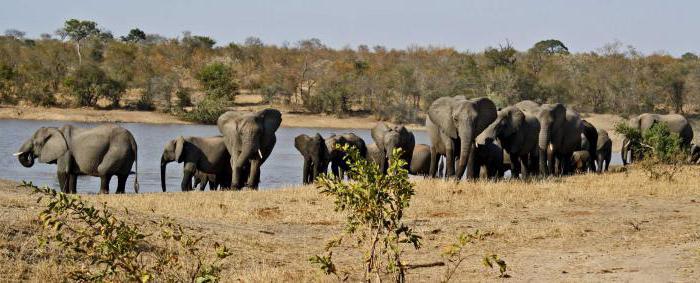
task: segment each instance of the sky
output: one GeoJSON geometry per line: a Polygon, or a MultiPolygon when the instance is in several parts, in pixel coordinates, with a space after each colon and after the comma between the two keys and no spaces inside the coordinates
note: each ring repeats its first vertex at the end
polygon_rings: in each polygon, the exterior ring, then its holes
{"type": "Polygon", "coordinates": [[[219,46],[233,42],[243,42],[246,37],[255,36],[270,44],[294,43],[302,39],[316,38],[333,48],[382,45],[389,48],[405,48],[411,45],[449,47],[462,51],[480,51],[489,46],[508,43],[520,50],[526,50],[538,41],[546,39],[559,39],[573,52],[591,52],[613,41],[632,46],[644,54],[660,52],[678,56],[686,52],[700,53],[700,1],[694,0],[657,1],[641,0],[591,0],[587,1],[541,0],[502,1],[498,0],[465,1],[363,0],[311,0],[303,1],[281,0],[220,1],[208,0],[193,1],[175,0],[121,0],[117,1],[77,0],[3,0],[0,4],[0,33],[9,28],[27,32],[27,37],[37,37],[42,33],[51,33],[62,26],[65,20],[72,18],[93,20],[116,36],[123,35],[136,26],[148,33],[156,33],[169,37],[178,37],[185,31],[214,38],[219,46]]]}

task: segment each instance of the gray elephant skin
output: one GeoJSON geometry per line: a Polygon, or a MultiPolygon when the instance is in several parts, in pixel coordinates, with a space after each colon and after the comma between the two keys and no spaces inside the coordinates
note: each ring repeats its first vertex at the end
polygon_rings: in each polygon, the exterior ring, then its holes
{"type": "MultiPolygon", "coordinates": [[[[645,113],[631,118],[627,121],[629,126],[642,132],[642,133],[650,128],[655,123],[665,123],[668,127],[670,132],[678,134],[681,139],[681,142],[684,147],[689,148],[694,136],[692,128],[687,119],[683,116],[679,114],[670,114],[666,115],[645,113]]],[[[631,153],[632,149],[629,140],[625,139],[622,144],[621,153],[622,160],[624,165],[632,162],[639,157],[631,153]],[[630,155],[630,158],[628,162],[628,155],[630,155]]]]}
{"type": "Polygon", "coordinates": [[[690,150],[689,159],[688,157],[688,162],[692,164],[700,164],[700,145],[696,144],[692,144],[690,150]]]}
{"type": "Polygon", "coordinates": [[[330,155],[330,164],[333,175],[340,178],[344,177],[349,169],[347,161],[343,158],[347,155],[343,151],[338,149],[338,146],[348,145],[357,149],[362,158],[367,158],[367,147],[363,139],[353,133],[345,133],[343,134],[333,134],[326,139],[326,147],[328,148],[330,155]]]}
{"type": "Polygon", "coordinates": [[[496,119],[497,113],[495,104],[487,98],[476,98],[468,100],[463,96],[454,97],[443,97],[434,101],[428,109],[428,116],[426,120],[426,126],[431,142],[431,159],[430,176],[436,176],[438,164],[438,159],[442,156],[446,156],[446,163],[445,176],[460,179],[466,171],[467,178],[474,178],[474,160],[475,138],[496,119]]]}
{"type": "Polygon", "coordinates": [[[183,163],[183,175],[181,186],[181,191],[189,191],[193,190],[192,179],[197,171],[205,174],[212,174],[216,175],[215,189],[220,185],[227,188],[231,186],[231,168],[229,163],[230,157],[222,136],[201,137],[193,136],[181,136],[168,142],[165,146],[161,156],[160,167],[161,187],[163,192],[167,191],[166,184],[166,167],[171,162],[183,163]]]}
{"type": "Polygon", "coordinates": [[[570,173],[572,170],[571,157],[574,151],[578,150],[581,146],[581,136],[584,132],[584,126],[579,117],[578,113],[570,109],[559,103],[553,104],[540,104],[527,100],[516,103],[515,107],[526,113],[536,117],[540,125],[540,130],[538,136],[538,170],[540,174],[545,175],[553,174],[557,175],[570,173]],[[551,153],[547,155],[548,147],[551,153]]]}
{"type": "Polygon", "coordinates": [[[305,134],[301,134],[295,138],[295,148],[300,152],[304,159],[302,174],[302,180],[304,184],[308,184],[313,183],[316,178],[321,174],[325,174],[327,171],[328,165],[330,161],[330,153],[326,145],[324,138],[318,133],[312,137],[305,134]]]}
{"type": "MultiPolygon", "coordinates": [[[[32,167],[37,157],[41,163],[57,164],[57,173],[60,189],[66,193],[76,193],[77,175],[85,175],[101,177],[100,193],[109,194],[109,183],[112,177],[116,175],[118,179],[117,193],[124,193],[127,179],[133,164],[136,163],[135,171],[138,171],[137,152],[137,145],[135,139],[129,131],[116,125],[103,125],[93,128],[79,128],[68,124],[60,128],[53,127],[43,127],[39,129],[23,144],[15,155],[23,166],[32,167]]],[[[138,193],[138,175],[135,175],[134,191],[138,193]]]]}
{"type": "Polygon", "coordinates": [[[503,177],[506,170],[506,167],[504,163],[504,153],[502,148],[497,142],[490,142],[492,143],[482,144],[477,146],[475,152],[475,176],[484,177],[491,179],[503,177]],[[481,171],[485,168],[485,172],[481,171]]]}
{"type": "Polygon", "coordinates": [[[224,137],[224,142],[230,155],[230,165],[232,169],[232,179],[231,186],[236,189],[240,189],[246,186],[252,189],[257,189],[260,181],[260,168],[270,155],[276,143],[276,132],[282,121],[282,115],[278,110],[272,109],[265,109],[254,113],[244,113],[236,111],[229,111],[223,114],[218,118],[217,123],[218,129],[224,137]]]}
{"type": "Polygon", "coordinates": [[[498,111],[498,115],[495,121],[488,126],[477,138],[477,144],[481,146],[498,141],[509,157],[511,166],[511,176],[515,178],[522,177],[527,177],[533,166],[531,159],[537,156],[538,140],[540,125],[536,117],[530,114],[528,114],[513,106],[509,106],[498,111]]]}
{"type": "MultiPolygon", "coordinates": [[[[431,158],[430,157],[430,146],[425,144],[416,144],[414,147],[412,156],[411,161],[408,168],[409,174],[427,177],[429,174],[431,158]]],[[[367,146],[367,158],[371,161],[378,165],[384,162],[384,156],[375,143],[373,143],[367,146]]]]}
{"type": "Polygon", "coordinates": [[[392,124],[383,122],[379,122],[371,131],[371,135],[383,160],[384,161],[379,163],[381,172],[385,172],[388,168],[392,152],[396,148],[402,149],[400,158],[406,162],[406,169],[410,168],[414,148],[415,146],[415,138],[412,132],[408,131],[405,126],[392,124]]]}
{"type": "Polygon", "coordinates": [[[589,168],[590,153],[586,150],[580,150],[573,152],[571,161],[573,166],[573,170],[578,173],[585,173],[589,168]]]}
{"type": "MultiPolygon", "coordinates": [[[[200,191],[204,191],[208,184],[210,190],[215,191],[213,190],[218,190],[219,186],[217,179],[217,174],[212,174],[206,173],[199,171],[195,171],[193,178],[193,187],[196,188],[198,187],[200,191]]],[[[230,183],[230,178],[229,181],[230,183]]],[[[228,164],[227,165],[228,168],[228,164]]]]}
{"type": "Polygon", "coordinates": [[[611,159],[612,153],[612,142],[607,131],[602,129],[598,129],[598,136],[596,156],[596,169],[599,173],[604,171],[608,171],[611,159]]]}

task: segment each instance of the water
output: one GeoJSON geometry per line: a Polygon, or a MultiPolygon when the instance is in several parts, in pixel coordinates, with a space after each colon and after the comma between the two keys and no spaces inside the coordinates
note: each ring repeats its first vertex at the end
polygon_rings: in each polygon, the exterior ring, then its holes
{"type": "MultiPolygon", "coordinates": [[[[160,158],[163,147],[167,142],[179,136],[207,136],[220,135],[216,126],[198,125],[165,125],[130,123],[116,123],[130,131],[134,136],[138,144],[139,178],[141,192],[160,192],[160,158]]],[[[48,185],[54,188],[59,188],[56,178],[56,165],[41,164],[37,159],[33,167],[29,168],[24,168],[12,154],[17,151],[23,142],[34,134],[35,130],[43,126],[54,126],[59,127],[67,123],[81,127],[96,127],[98,123],[87,123],[13,120],[0,120],[0,174],[0,178],[19,181],[24,180],[31,181],[38,185],[48,185]]],[[[353,132],[363,138],[367,144],[373,143],[369,130],[353,130],[318,128],[280,128],[277,132],[277,143],[270,157],[262,166],[260,188],[264,189],[284,187],[301,184],[301,179],[303,160],[301,155],[294,147],[294,138],[300,134],[312,135],[318,132],[326,138],[333,133],[353,132]]],[[[180,191],[180,184],[182,176],[182,164],[170,163],[168,167],[166,183],[169,191],[180,191]]],[[[79,176],[77,187],[78,193],[96,193],[99,189],[99,178],[90,176],[79,176]]],[[[429,140],[424,131],[415,131],[416,142],[429,144],[429,140]]],[[[127,183],[126,192],[133,192],[133,175],[127,183]]],[[[116,178],[112,178],[109,191],[113,194],[116,189],[116,178]]]]}

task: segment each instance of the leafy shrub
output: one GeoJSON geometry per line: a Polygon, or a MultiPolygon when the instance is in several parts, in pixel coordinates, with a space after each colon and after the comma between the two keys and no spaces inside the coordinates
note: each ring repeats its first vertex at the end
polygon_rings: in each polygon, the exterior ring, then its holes
{"type": "Polygon", "coordinates": [[[124,92],[125,87],[120,83],[113,80],[108,77],[105,72],[96,65],[92,64],[82,64],[65,79],[64,83],[70,95],[76,98],[79,106],[95,106],[99,97],[104,97],[110,99],[113,103],[113,105],[118,104],[124,92]]]}
{"type": "Polygon", "coordinates": [[[392,153],[389,170],[384,175],[377,165],[361,157],[358,150],[347,145],[338,148],[348,153],[346,157],[350,164],[349,176],[354,182],[345,182],[330,175],[320,176],[317,181],[322,194],[335,197],[335,210],[344,212],[346,216],[345,228],[343,233],[326,244],[326,255],[315,255],[308,260],[317,265],[327,274],[333,274],[343,279],[333,261],[332,256],[334,250],[344,250],[339,248],[344,241],[359,244],[362,248],[364,256],[361,262],[365,264],[365,281],[369,280],[369,276],[373,275],[380,279],[385,271],[393,275],[396,282],[404,282],[405,267],[401,260],[403,252],[402,244],[410,243],[417,250],[420,246],[421,237],[415,234],[403,221],[404,210],[409,206],[411,198],[414,194],[414,185],[408,180],[408,171],[402,168],[407,164],[400,157],[401,151],[397,148],[392,153]]]}
{"type": "Polygon", "coordinates": [[[680,169],[680,165],[685,162],[687,158],[682,145],[681,139],[678,134],[670,132],[668,126],[664,123],[655,123],[646,131],[642,132],[623,123],[616,124],[615,131],[621,134],[630,141],[630,149],[633,155],[641,159],[640,166],[652,180],[664,179],[670,181],[680,169]]]}
{"type": "Polygon", "coordinates": [[[191,91],[189,88],[183,87],[179,87],[176,92],[175,94],[178,99],[178,101],[177,108],[182,109],[186,107],[192,106],[191,95],[191,91]]]}
{"type": "Polygon", "coordinates": [[[212,96],[215,98],[232,99],[238,92],[238,85],[234,79],[235,71],[229,66],[222,63],[216,62],[205,66],[195,75],[196,79],[200,82],[208,96],[212,96]]]}
{"type": "Polygon", "coordinates": [[[216,124],[218,117],[227,111],[226,107],[227,103],[223,99],[219,99],[211,97],[208,97],[203,100],[190,112],[183,112],[179,115],[186,120],[199,123],[208,124],[216,124]]]}
{"type": "Polygon", "coordinates": [[[81,281],[118,282],[122,281],[141,282],[218,282],[218,276],[221,271],[221,261],[231,255],[226,247],[217,243],[213,244],[214,254],[202,249],[202,237],[194,236],[183,227],[166,218],[157,223],[160,229],[160,233],[146,234],[141,231],[143,224],[129,224],[119,219],[103,204],[102,208],[96,208],[83,201],[77,196],[67,195],[47,187],[39,188],[30,183],[24,183],[20,186],[27,188],[40,195],[38,202],[43,202],[46,207],[39,215],[39,219],[44,229],[38,237],[41,247],[59,249],[65,257],[64,262],[73,263],[74,268],[67,274],[70,280],[81,281]]]}
{"type": "Polygon", "coordinates": [[[445,273],[441,282],[449,282],[460,266],[467,258],[464,252],[467,246],[476,242],[485,240],[488,237],[493,235],[493,232],[481,233],[478,229],[473,233],[460,234],[456,242],[446,247],[442,255],[443,259],[446,261],[445,266],[445,273]]]}

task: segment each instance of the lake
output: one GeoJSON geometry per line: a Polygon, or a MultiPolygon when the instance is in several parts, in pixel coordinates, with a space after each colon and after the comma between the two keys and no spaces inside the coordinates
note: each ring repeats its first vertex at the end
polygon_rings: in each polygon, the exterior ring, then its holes
{"type": "MultiPolygon", "coordinates": [[[[203,125],[145,124],[137,123],[115,123],[131,131],[138,143],[139,179],[141,192],[161,192],[160,183],[160,158],[164,145],[169,141],[179,136],[207,136],[220,135],[217,126],[203,125]]],[[[59,127],[65,124],[70,124],[81,127],[96,127],[99,123],[87,123],[19,120],[0,120],[0,174],[0,178],[19,181],[24,180],[31,181],[38,185],[48,185],[56,189],[59,187],[56,178],[56,166],[39,163],[37,159],[33,168],[24,168],[12,154],[16,152],[24,141],[33,135],[36,130],[43,126],[54,126],[59,127]]],[[[369,131],[365,129],[355,130],[319,128],[280,128],[277,132],[277,143],[269,159],[262,165],[260,189],[266,189],[301,185],[303,159],[301,155],[294,147],[294,138],[300,134],[312,135],[318,132],[326,138],[333,133],[353,132],[362,137],[368,145],[373,142],[369,131]]],[[[180,185],[182,174],[182,164],[172,162],[168,165],[166,182],[169,191],[180,191],[180,185]]],[[[79,193],[96,193],[99,189],[99,178],[90,176],[79,176],[77,189],[79,193]]],[[[414,131],[417,143],[430,144],[425,131],[414,131]]],[[[133,175],[127,183],[126,192],[133,192],[133,175]]],[[[116,178],[113,178],[110,187],[110,194],[116,190],[116,178]]]]}

